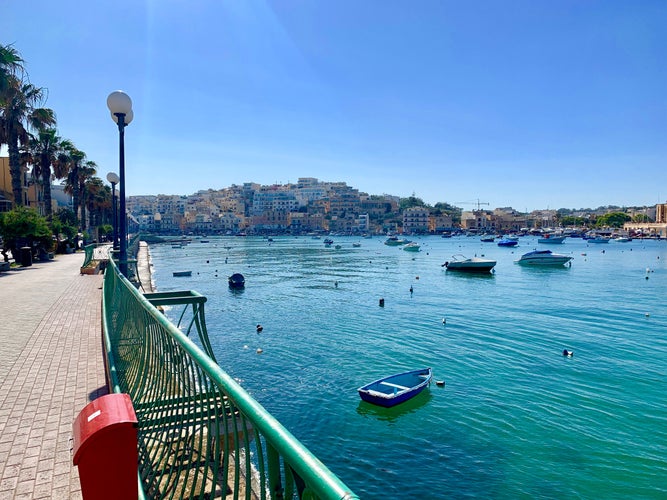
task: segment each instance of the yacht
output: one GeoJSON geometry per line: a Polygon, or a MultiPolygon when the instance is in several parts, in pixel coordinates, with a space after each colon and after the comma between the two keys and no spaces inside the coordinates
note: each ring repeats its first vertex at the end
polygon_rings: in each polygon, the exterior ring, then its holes
{"type": "Polygon", "coordinates": [[[573,258],[573,257],[561,254],[554,253],[550,250],[535,250],[522,255],[516,262],[520,264],[527,265],[554,266],[563,265],[570,262],[573,258]]]}

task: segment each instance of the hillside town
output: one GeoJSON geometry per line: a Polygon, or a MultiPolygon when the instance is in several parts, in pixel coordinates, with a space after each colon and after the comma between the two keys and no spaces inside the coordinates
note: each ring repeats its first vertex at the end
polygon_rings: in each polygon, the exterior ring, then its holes
{"type": "Polygon", "coordinates": [[[332,232],[342,234],[440,234],[457,231],[480,233],[519,233],[565,225],[582,228],[595,226],[597,219],[605,214],[621,212],[626,215],[624,230],[666,237],[666,203],[650,207],[610,207],[576,210],[538,210],[528,213],[522,213],[509,207],[490,209],[482,209],[487,203],[477,200],[467,202],[426,204],[416,196],[405,198],[386,194],[374,195],[362,192],[343,182],[327,182],[305,176],[293,184],[262,185],[254,183],[246,183],[218,190],[208,189],[189,196],[167,195],[129,196],[127,204],[132,226],[137,231],[159,234],[299,234],[332,232]],[[456,204],[469,205],[460,208],[456,204]]]}

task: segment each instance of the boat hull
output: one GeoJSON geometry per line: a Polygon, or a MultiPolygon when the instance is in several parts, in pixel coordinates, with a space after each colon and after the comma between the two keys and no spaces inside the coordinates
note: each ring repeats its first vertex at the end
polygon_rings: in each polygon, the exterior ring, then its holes
{"type": "Polygon", "coordinates": [[[565,255],[552,253],[549,249],[544,251],[535,251],[522,255],[520,259],[516,261],[519,264],[533,266],[561,266],[571,261],[572,257],[565,255]]]}
{"type": "Polygon", "coordinates": [[[565,241],[566,237],[565,236],[561,237],[557,237],[551,236],[553,237],[543,238],[538,238],[538,243],[547,244],[561,244],[565,241]]]}
{"type": "Polygon", "coordinates": [[[497,263],[493,260],[483,259],[477,257],[467,258],[461,255],[454,255],[452,261],[446,262],[442,265],[449,271],[469,272],[478,273],[489,273],[497,263]]]}
{"type": "Polygon", "coordinates": [[[358,389],[359,394],[361,399],[369,403],[385,407],[392,407],[404,402],[414,397],[420,393],[429,385],[432,378],[432,372],[431,368],[426,368],[397,374],[379,379],[358,389]]]}

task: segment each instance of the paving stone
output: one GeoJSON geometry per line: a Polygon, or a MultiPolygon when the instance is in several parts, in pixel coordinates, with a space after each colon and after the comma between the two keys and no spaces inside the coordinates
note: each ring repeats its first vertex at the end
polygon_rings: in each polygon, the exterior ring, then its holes
{"type": "Polygon", "coordinates": [[[72,465],[71,443],[72,425],[76,416],[91,399],[106,393],[104,370],[100,335],[101,315],[101,275],[80,275],[79,270],[84,254],[57,255],[55,260],[43,263],[35,262],[32,267],[13,270],[3,274],[1,284],[3,290],[12,290],[0,302],[0,389],[0,499],[81,499],[81,493],[77,468],[72,465]]]}

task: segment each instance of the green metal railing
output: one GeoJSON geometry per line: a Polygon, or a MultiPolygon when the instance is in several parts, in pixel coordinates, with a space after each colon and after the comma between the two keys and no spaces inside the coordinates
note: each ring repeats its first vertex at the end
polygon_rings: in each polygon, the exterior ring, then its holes
{"type": "Polygon", "coordinates": [[[103,325],[109,386],[115,392],[129,393],[138,418],[139,480],[145,496],[150,498],[317,499],[358,499],[349,489],[216,363],[208,339],[204,317],[205,298],[194,291],[143,295],[118,271],[117,264],[111,260],[105,273],[103,299],[103,325]],[[171,323],[155,306],[185,306],[178,326],[171,323]],[[198,347],[189,336],[194,326],[197,331],[202,348],[198,347]]]}

